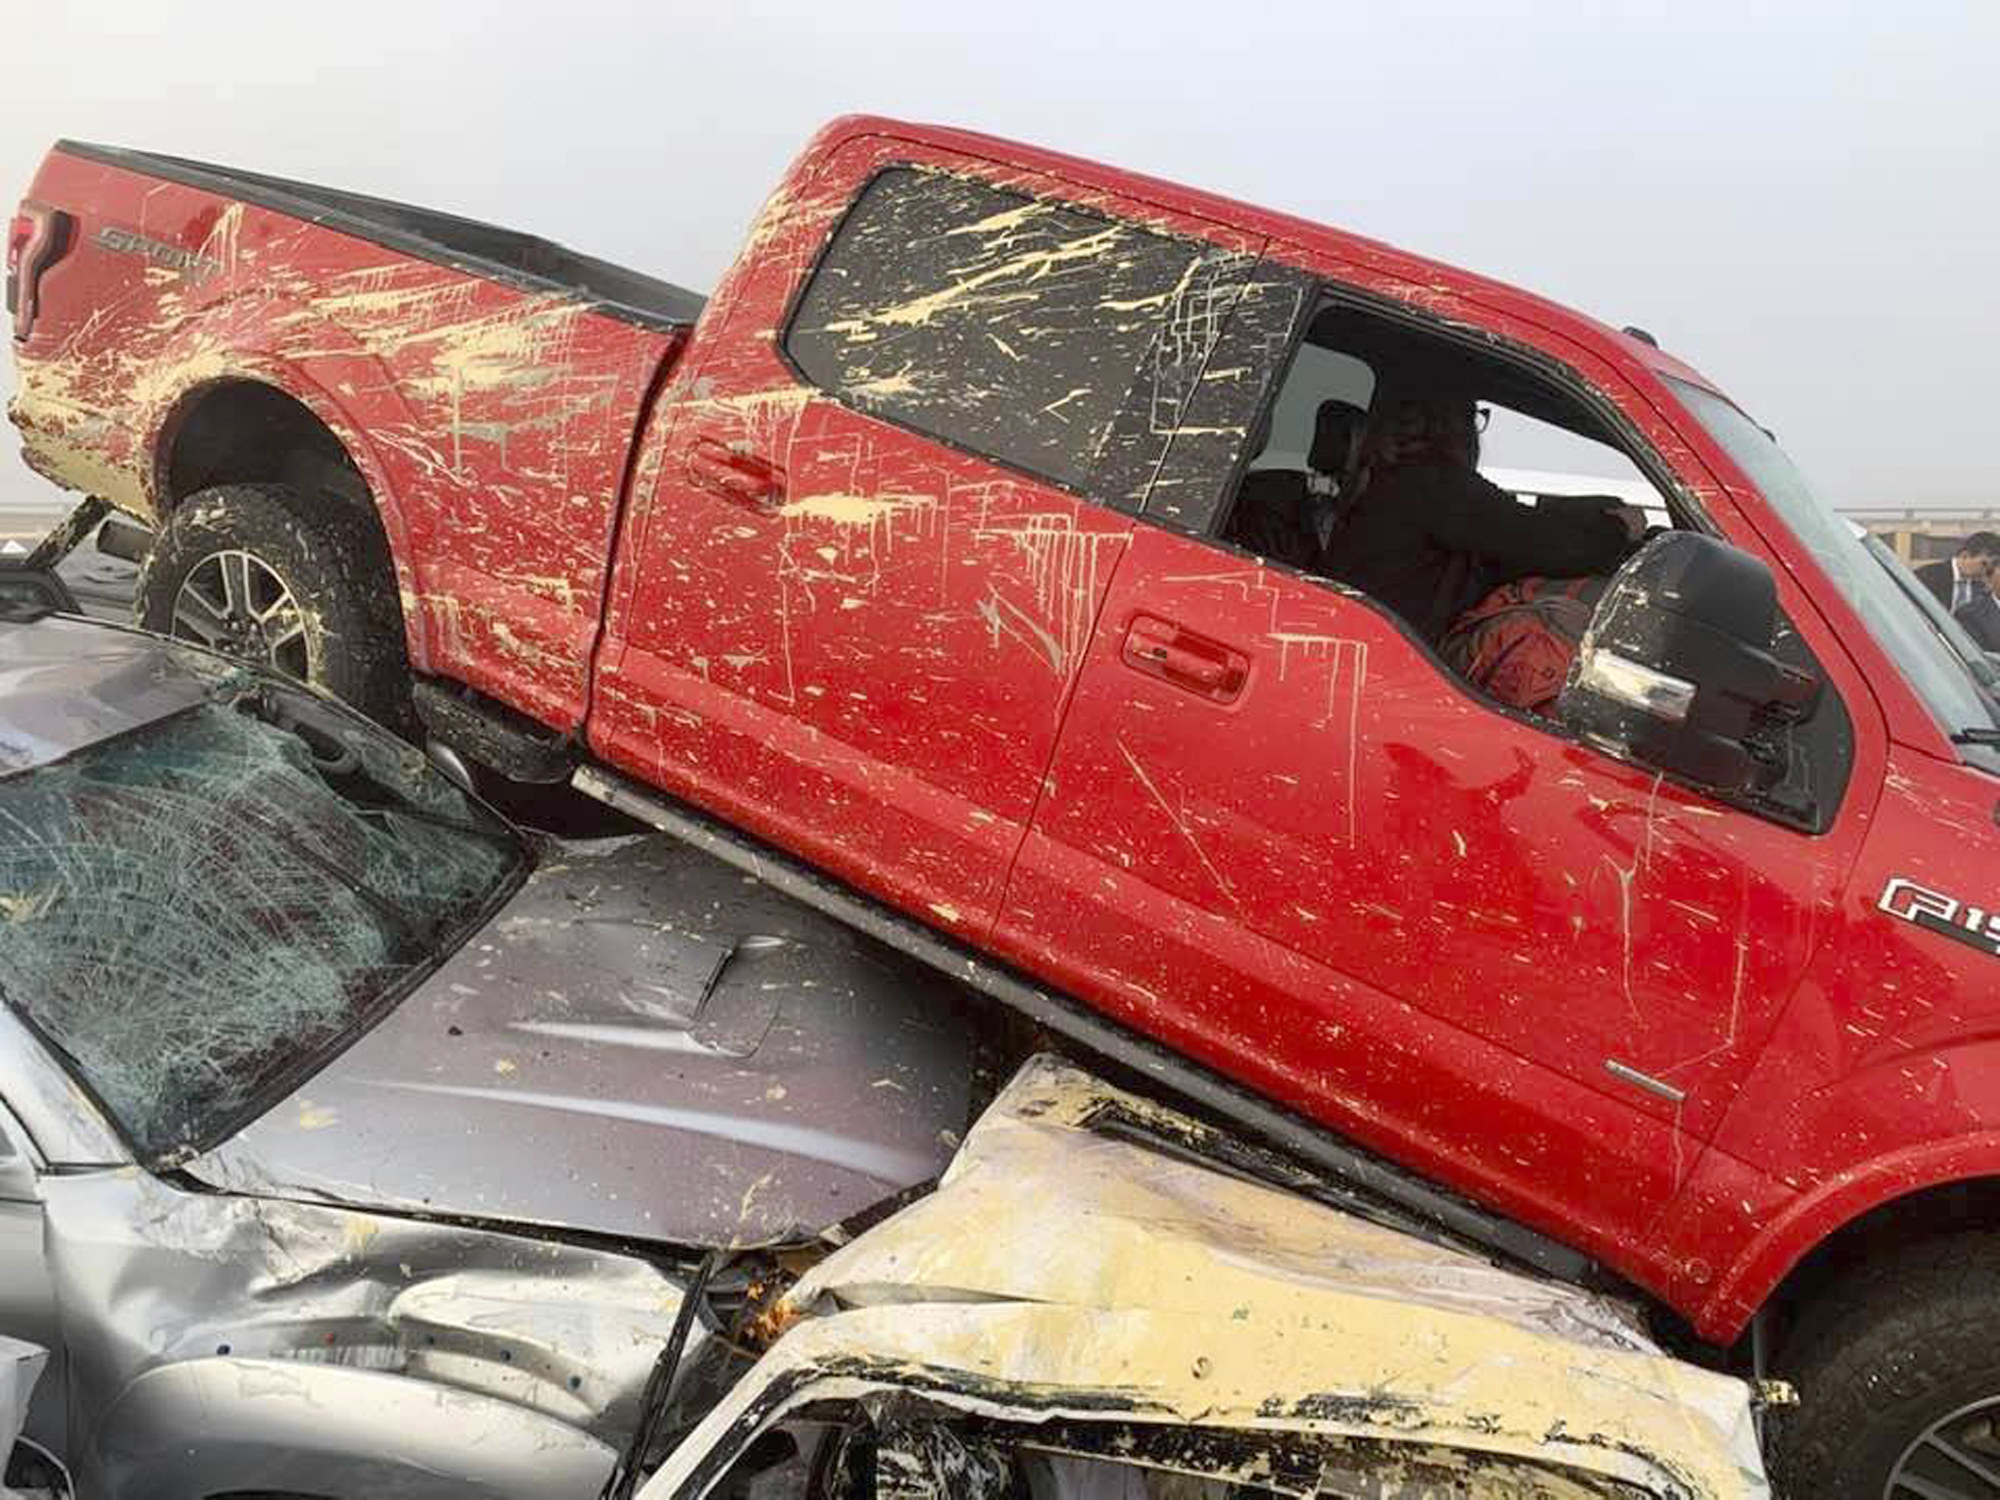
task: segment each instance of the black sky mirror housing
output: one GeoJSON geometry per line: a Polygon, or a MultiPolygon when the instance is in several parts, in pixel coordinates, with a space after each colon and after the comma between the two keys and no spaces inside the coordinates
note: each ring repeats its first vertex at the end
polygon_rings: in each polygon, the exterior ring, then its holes
{"type": "Polygon", "coordinates": [[[1768,566],[1743,551],[1698,533],[1675,531],[1656,537],[1625,563],[1598,604],[1558,702],[1559,719],[1591,743],[1619,756],[1726,795],[1752,794],[1776,784],[1787,770],[1782,731],[1809,716],[1820,687],[1814,676],[1783,665],[1772,651],[1779,618],[1775,583],[1768,566]]]}

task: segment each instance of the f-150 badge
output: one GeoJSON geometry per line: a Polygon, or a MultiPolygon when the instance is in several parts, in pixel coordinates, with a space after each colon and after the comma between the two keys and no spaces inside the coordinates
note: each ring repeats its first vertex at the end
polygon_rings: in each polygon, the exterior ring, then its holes
{"type": "Polygon", "coordinates": [[[2000,912],[1969,904],[1901,877],[1890,877],[1878,902],[1879,909],[1903,920],[1964,943],[2000,958],[2000,912]]]}

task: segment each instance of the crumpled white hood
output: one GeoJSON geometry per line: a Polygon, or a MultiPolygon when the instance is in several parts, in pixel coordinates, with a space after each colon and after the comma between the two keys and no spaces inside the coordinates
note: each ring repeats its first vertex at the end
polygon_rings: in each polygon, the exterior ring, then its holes
{"type": "Polygon", "coordinates": [[[773,1353],[801,1334],[823,1354],[840,1325],[886,1345],[850,1351],[872,1361],[901,1358],[1041,1387],[1054,1407],[1094,1389],[1189,1423],[1373,1436],[1549,1460],[1648,1486],[1654,1494],[1766,1495],[1746,1385],[1663,1355],[1615,1301],[1507,1269],[1373,1224],[1333,1208],[1092,1126],[1111,1116],[1174,1141],[1203,1128],[1050,1058],[1027,1065],[970,1134],[936,1191],[829,1257],[791,1290],[782,1313],[803,1320],[773,1353]],[[1015,1326],[997,1304],[1014,1304],[1035,1326],[1015,1326]],[[911,1326],[907,1344],[889,1321],[901,1314],[911,1326]]]}

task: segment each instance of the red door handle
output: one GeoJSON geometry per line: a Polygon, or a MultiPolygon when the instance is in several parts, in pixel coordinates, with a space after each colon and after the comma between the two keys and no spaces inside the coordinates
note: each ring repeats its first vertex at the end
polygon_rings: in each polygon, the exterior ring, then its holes
{"type": "Polygon", "coordinates": [[[1222,703],[1239,697],[1248,677],[1247,657],[1222,643],[1191,633],[1168,621],[1142,615],[1133,621],[1125,638],[1123,656],[1129,666],[1222,703]]]}
{"type": "Polygon", "coordinates": [[[696,439],[688,452],[684,467],[691,482],[705,491],[733,503],[760,508],[773,508],[783,494],[783,475],[774,464],[758,456],[733,450],[716,438],[696,439]]]}
{"type": "Polygon", "coordinates": [[[1205,657],[1179,646],[1167,646],[1161,650],[1160,663],[1167,674],[1177,679],[1209,691],[1220,689],[1232,680],[1233,670],[1226,662],[1205,657]]]}

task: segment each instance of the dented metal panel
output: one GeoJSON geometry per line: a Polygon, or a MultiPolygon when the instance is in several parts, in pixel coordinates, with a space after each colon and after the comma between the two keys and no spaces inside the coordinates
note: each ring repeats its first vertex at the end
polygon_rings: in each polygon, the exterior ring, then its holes
{"type": "MultiPolygon", "coordinates": [[[[68,1387],[36,1409],[32,1436],[65,1459],[83,1495],[184,1500],[245,1491],[511,1498],[594,1494],[637,1416],[639,1399],[688,1287],[694,1246],[791,1248],[926,1180],[945,1164],[969,1113],[977,1039],[942,982],[696,851],[650,837],[530,847],[410,748],[357,716],[235,664],[110,627],[52,618],[4,626],[0,740],[14,754],[0,782],[0,1086],[39,1149],[15,1144],[7,1187],[17,1232],[0,1237],[0,1286],[30,1289],[18,1314],[58,1325],[68,1387]]],[[[688,1369],[704,1364],[714,1318],[697,1320],[688,1369]]]]}
{"type": "Polygon", "coordinates": [[[1173,1110],[1115,1088],[1046,1055],[1024,1067],[967,1138],[935,1192],[811,1271],[787,1297],[792,1309],[869,1304],[878,1285],[921,1300],[964,1297],[1236,1315],[1283,1282],[1289,1304],[1303,1309],[1321,1292],[1503,1321],[1529,1334],[1607,1350],[1654,1352],[1631,1308],[1563,1283],[1531,1276],[1321,1205],[1259,1181],[1225,1174],[1199,1155],[1202,1135],[1173,1110]]]}
{"type": "Polygon", "coordinates": [[[511,903],[373,1031],[233,1138],[186,1167],[193,1176],[225,1189],[608,1233],[685,1246],[752,1246],[800,1240],[943,1169],[970,1110],[971,1058],[957,1000],[943,981],[681,844],[647,838],[552,847],[511,903]]]}
{"type": "Polygon", "coordinates": [[[1051,1058],[1028,1064],[972,1132],[937,1191],[831,1256],[789,1291],[774,1320],[786,1329],[765,1359],[672,1456],[646,1492],[648,1500],[699,1495],[720,1470],[714,1455],[807,1402],[852,1401],[879,1412],[912,1405],[1025,1424],[1030,1448],[1055,1424],[1231,1433],[1302,1445],[1330,1473],[1344,1469],[1378,1483],[1454,1477],[1472,1494],[1602,1494],[1613,1483],[1650,1496],[1709,1497],[1766,1495],[1744,1384],[1665,1357],[1616,1304],[1405,1237],[1199,1162],[1092,1129],[1108,1110],[1182,1137],[1187,1122],[1051,1058]]]}
{"type": "Polygon", "coordinates": [[[679,1303],[681,1279],[648,1260],[550,1241],[324,1206],[187,1191],[137,1171],[72,1174],[43,1181],[48,1251],[70,1351],[74,1425],[66,1453],[83,1494],[186,1500],[251,1481],[308,1494],[371,1479],[396,1493],[517,1495],[586,1494],[600,1481],[679,1303]]]}

